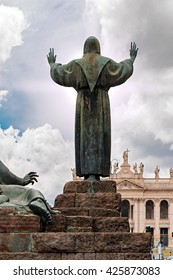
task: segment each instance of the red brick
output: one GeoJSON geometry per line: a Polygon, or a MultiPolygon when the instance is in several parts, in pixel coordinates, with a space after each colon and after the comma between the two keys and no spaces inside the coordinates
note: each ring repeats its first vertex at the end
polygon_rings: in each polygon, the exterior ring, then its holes
{"type": "Polygon", "coordinates": [[[85,216],[69,216],[67,217],[66,218],[66,228],[67,232],[91,232],[93,231],[92,224],[93,226],[93,221],[91,217],[85,216]]]}
{"type": "Polygon", "coordinates": [[[114,181],[103,181],[91,182],[93,183],[83,180],[81,181],[71,181],[66,183],[64,187],[64,193],[86,193],[92,190],[96,193],[98,192],[115,193],[116,191],[116,182],[114,181]]]}
{"type": "Polygon", "coordinates": [[[107,193],[106,195],[103,193],[96,193],[94,194],[76,194],[75,203],[75,207],[86,207],[93,208],[91,207],[97,208],[95,207],[110,209],[115,209],[120,207],[121,200],[121,196],[117,194],[113,194],[107,193]]]}
{"type": "Polygon", "coordinates": [[[95,208],[91,208],[90,210],[89,208],[89,212],[88,214],[89,216],[98,217],[118,217],[120,216],[120,212],[117,211],[113,209],[96,208],[95,208]]]}
{"type": "Polygon", "coordinates": [[[93,230],[96,232],[129,232],[130,230],[128,219],[129,218],[115,217],[96,217],[94,220],[93,226],[93,230]]]}
{"type": "Polygon", "coordinates": [[[87,208],[83,208],[77,207],[79,208],[71,207],[68,208],[64,207],[59,207],[59,210],[62,212],[60,213],[66,216],[88,216],[89,209],[87,208]]]}
{"type": "Polygon", "coordinates": [[[33,252],[46,253],[61,253],[65,252],[67,253],[74,252],[75,250],[75,234],[65,233],[57,232],[59,233],[55,233],[49,232],[51,233],[37,233],[33,234],[33,252]]]}
{"type": "Polygon", "coordinates": [[[48,232],[65,232],[66,230],[66,217],[64,215],[60,214],[52,214],[52,222],[54,222],[50,225],[47,225],[45,231],[48,232]]]}
{"type": "Polygon", "coordinates": [[[55,201],[54,208],[58,208],[59,210],[59,207],[74,207],[75,195],[76,194],[68,193],[70,194],[66,193],[68,194],[61,194],[56,197],[55,201]]]}
{"type": "Polygon", "coordinates": [[[150,249],[151,245],[149,236],[151,236],[147,233],[122,233],[116,232],[114,233],[95,233],[95,251],[99,253],[101,252],[110,253],[128,253],[126,252],[133,253],[146,253],[150,252],[150,249]]]}
{"type": "Polygon", "coordinates": [[[38,215],[28,214],[25,215],[20,213],[16,214],[12,213],[12,214],[0,216],[0,231],[1,233],[20,232],[39,232],[40,230],[40,217],[36,216],[38,215]]]}
{"type": "Polygon", "coordinates": [[[94,254],[94,233],[77,233],[75,234],[76,240],[76,244],[75,251],[78,252],[86,253],[93,252],[94,254]]]}

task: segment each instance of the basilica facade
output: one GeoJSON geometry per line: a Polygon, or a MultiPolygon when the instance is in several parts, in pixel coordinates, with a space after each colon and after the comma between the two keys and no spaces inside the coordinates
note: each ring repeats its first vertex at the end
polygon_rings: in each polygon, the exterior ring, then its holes
{"type": "MultiPolygon", "coordinates": [[[[159,167],[156,165],[153,178],[147,178],[143,177],[144,165],[141,161],[139,168],[139,172],[136,163],[133,166],[132,171],[128,159],[128,150],[123,153],[123,162],[119,168],[116,161],[111,167],[110,173],[110,177],[105,180],[113,180],[116,182],[117,192],[121,194],[122,199],[121,212],[121,217],[129,217],[130,230],[131,232],[138,233],[150,231],[152,235],[152,242],[154,246],[157,246],[160,241],[164,247],[173,248],[173,170],[171,167],[169,178],[159,178],[159,167]]],[[[82,180],[76,176],[75,170],[73,167],[72,174],[73,180],[82,180]]]]}
{"type": "Polygon", "coordinates": [[[133,172],[128,161],[128,150],[123,153],[123,162],[120,167],[120,170],[115,162],[113,166],[112,165],[110,179],[116,181],[117,187],[117,192],[121,193],[122,199],[121,216],[129,218],[130,228],[131,232],[140,232],[151,231],[153,237],[152,241],[154,246],[157,246],[160,241],[164,246],[169,248],[173,247],[173,173],[171,168],[170,171],[170,178],[159,178],[159,168],[160,167],[156,166],[153,178],[144,178],[143,176],[144,164],[141,162],[139,166],[139,172],[138,172],[136,162],[133,166],[133,172]]]}

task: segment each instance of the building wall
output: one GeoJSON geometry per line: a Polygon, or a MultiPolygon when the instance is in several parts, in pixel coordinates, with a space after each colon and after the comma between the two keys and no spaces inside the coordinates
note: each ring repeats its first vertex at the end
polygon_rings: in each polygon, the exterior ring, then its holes
{"type": "MultiPolygon", "coordinates": [[[[113,170],[112,174],[110,175],[110,179],[116,181],[117,185],[117,191],[121,193],[122,199],[122,203],[127,200],[129,203],[129,220],[131,231],[136,232],[146,232],[146,227],[150,227],[153,233],[153,242],[156,247],[161,240],[164,245],[168,245],[168,247],[173,247],[173,239],[172,235],[173,233],[173,178],[170,172],[170,178],[159,178],[159,173],[158,166],[156,166],[155,174],[153,178],[148,179],[143,177],[143,168],[138,173],[136,163],[134,166],[133,171],[131,171],[130,166],[128,162],[128,153],[125,158],[123,156],[124,161],[122,165],[120,166],[120,170],[116,168],[112,168],[113,170]],[[146,216],[146,205],[149,200],[153,203],[153,215],[149,215],[152,213],[147,212],[146,216]],[[161,207],[163,211],[166,207],[169,210],[166,217],[166,211],[164,211],[160,214],[161,207]],[[160,206],[162,201],[162,207],[160,206]]],[[[150,203],[147,204],[150,206],[150,203]]]]}

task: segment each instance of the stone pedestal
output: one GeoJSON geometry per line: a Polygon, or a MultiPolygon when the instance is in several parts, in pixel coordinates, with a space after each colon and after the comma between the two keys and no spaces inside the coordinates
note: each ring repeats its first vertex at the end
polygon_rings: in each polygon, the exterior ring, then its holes
{"type": "Polygon", "coordinates": [[[63,193],[56,196],[54,208],[60,210],[61,214],[53,214],[53,224],[46,227],[46,232],[40,232],[40,219],[37,215],[17,213],[9,209],[0,210],[0,259],[48,259],[71,260],[75,259],[82,260],[90,260],[135,259],[151,259],[150,252],[150,233],[130,233],[128,219],[120,217],[121,195],[116,193],[116,186],[114,181],[100,181],[91,183],[84,181],[74,181],[66,183],[63,193]]]}

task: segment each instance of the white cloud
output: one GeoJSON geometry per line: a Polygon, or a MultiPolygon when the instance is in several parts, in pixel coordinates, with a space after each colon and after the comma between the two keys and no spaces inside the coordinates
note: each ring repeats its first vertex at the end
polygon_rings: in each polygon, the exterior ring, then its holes
{"type": "Polygon", "coordinates": [[[19,130],[10,127],[6,130],[0,129],[0,141],[1,161],[15,174],[20,177],[22,177],[27,173],[31,171],[36,171],[39,175],[39,182],[33,186],[41,191],[49,201],[52,205],[57,194],[62,193],[64,184],[71,179],[71,168],[74,167],[74,149],[72,143],[64,140],[61,135],[58,129],[53,129],[50,125],[46,124],[42,126],[35,129],[27,129],[21,136],[19,130]]]}
{"type": "Polygon", "coordinates": [[[20,111],[18,124],[24,130],[29,126],[38,128],[26,130],[22,135],[11,127],[6,131],[0,131],[0,137],[1,159],[17,174],[22,176],[32,168],[40,174],[39,183],[34,186],[44,191],[45,195],[52,199],[58,192],[62,192],[63,184],[71,178],[70,168],[74,166],[74,153],[73,144],[64,140],[61,135],[67,139],[73,139],[74,111],[76,94],[70,88],[65,89],[53,83],[49,74],[49,67],[46,60],[46,55],[50,47],[54,47],[57,55],[57,62],[66,63],[71,59],[82,55],[83,43],[87,36],[94,35],[100,37],[102,54],[119,61],[129,56],[129,43],[134,40],[139,47],[139,54],[135,63],[134,75],[123,85],[110,90],[112,113],[112,158],[116,158],[122,163],[122,152],[128,147],[131,151],[129,155],[130,163],[143,161],[149,174],[158,163],[167,175],[168,166],[172,164],[173,155],[170,150],[173,146],[172,119],[172,71],[173,67],[171,59],[172,55],[173,43],[172,33],[168,31],[173,29],[172,12],[173,0],[161,1],[150,0],[146,5],[146,0],[128,0],[128,7],[126,0],[87,0],[65,1],[1,0],[5,4],[18,6],[20,8],[6,7],[6,11],[15,11],[11,17],[19,20],[14,30],[8,16],[4,17],[7,13],[1,14],[0,23],[4,20],[0,31],[6,40],[0,42],[0,62],[5,61],[10,54],[13,47],[22,43],[22,32],[27,26],[23,10],[30,23],[30,27],[25,34],[25,44],[20,48],[15,48],[14,54],[6,63],[7,72],[3,72],[4,87],[11,93],[6,104],[9,115],[11,111],[11,103],[16,110],[12,112],[15,117],[20,111]],[[46,122],[50,123],[55,129],[47,125],[40,126],[46,122]],[[9,35],[5,32],[8,27],[9,35]],[[24,15],[19,17],[19,12],[24,15]]]}
{"type": "Polygon", "coordinates": [[[0,64],[5,61],[10,57],[11,51],[13,47],[20,46],[22,43],[22,33],[28,26],[27,22],[25,18],[24,14],[19,8],[15,7],[9,7],[4,5],[0,5],[0,39],[1,37],[0,44],[0,64]]]}
{"type": "Polygon", "coordinates": [[[127,0],[110,0],[106,1],[102,0],[98,1],[90,0],[86,0],[86,15],[92,18],[96,15],[96,21],[100,28],[100,37],[102,54],[118,61],[122,60],[129,57],[128,49],[131,41],[135,41],[140,50],[134,66],[134,75],[123,85],[111,89],[110,94],[112,114],[112,158],[118,158],[121,163],[122,157],[122,152],[128,147],[131,151],[130,156],[132,160],[144,161],[149,167],[147,171],[154,169],[156,164],[163,164],[163,175],[167,174],[168,166],[172,164],[173,135],[172,128],[172,123],[173,115],[171,105],[173,100],[172,93],[173,92],[172,79],[173,60],[169,59],[172,57],[173,40],[172,33],[168,32],[171,27],[173,28],[172,14],[173,10],[173,4],[171,0],[163,2],[158,0],[159,5],[156,5],[156,0],[152,0],[146,5],[146,0],[137,1],[129,0],[127,5],[127,0]]]}
{"type": "Polygon", "coordinates": [[[8,100],[6,98],[8,94],[8,91],[6,90],[0,90],[0,108],[2,106],[2,102],[8,100]]]}

